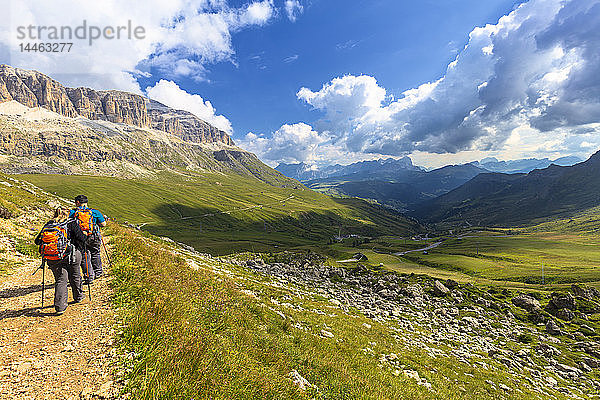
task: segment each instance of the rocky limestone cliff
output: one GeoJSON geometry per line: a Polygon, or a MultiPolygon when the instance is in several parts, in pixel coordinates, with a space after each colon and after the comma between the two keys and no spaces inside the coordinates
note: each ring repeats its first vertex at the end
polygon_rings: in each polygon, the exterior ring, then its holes
{"type": "Polygon", "coordinates": [[[69,88],[41,73],[12,67],[7,65],[0,65],[0,102],[14,100],[28,107],[42,107],[67,117],[81,116],[93,120],[102,120],[130,125],[142,128],[152,128],[172,134],[187,142],[196,143],[223,143],[233,147],[234,143],[227,133],[209,124],[186,111],[176,110],[157,102],[136,94],[112,90],[106,91],[98,91],[88,88],[69,88]]]}
{"type": "MultiPolygon", "coordinates": [[[[75,118],[67,117],[40,107],[29,108],[16,101],[0,102],[0,171],[11,173],[86,174],[131,178],[155,176],[162,171],[171,171],[180,174],[209,172],[232,173],[254,177],[269,184],[286,187],[299,187],[299,183],[282,175],[264,164],[253,154],[221,142],[207,143],[194,142],[162,130],[100,120],[92,120],[79,116],[75,118]]],[[[209,128],[198,130],[198,141],[210,133],[209,128]]],[[[176,119],[168,118],[172,123],[181,124],[176,119]]]]}
{"type": "Polygon", "coordinates": [[[147,101],[147,107],[151,121],[151,125],[155,129],[167,132],[179,137],[185,141],[196,143],[221,142],[230,145],[234,145],[233,141],[226,133],[198,118],[191,113],[183,110],[175,110],[154,100],[147,101]]]}

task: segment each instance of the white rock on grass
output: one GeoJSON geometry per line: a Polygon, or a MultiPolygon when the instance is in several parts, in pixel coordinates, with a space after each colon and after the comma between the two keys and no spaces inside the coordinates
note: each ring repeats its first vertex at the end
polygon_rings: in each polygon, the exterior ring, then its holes
{"type": "Polygon", "coordinates": [[[511,391],[512,389],[506,385],[501,383],[497,385],[499,386],[498,387],[505,391],[511,391]]]}
{"type": "Polygon", "coordinates": [[[323,330],[320,331],[321,336],[328,338],[333,338],[334,336],[334,334],[329,331],[323,329],[323,330]]]}
{"type": "Polygon", "coordinates": [[[549,376],[545,378],[545,379],[548,384],[552,386],[556,386],[558,383],[556,379],[550,376],[549,376]]]}
{"type": "Polygon", "coordinates": [[[310,388],[316,388],[315,385],[311,384],[308,380],[301,376],[297,370],[292,370],[288,375],[293,382],[293,383],[299,387],[299,389],[304,391],[310,388]]]}
{"type": "Polygon", "coordinates": [[[421,380],[419,375],[417,371],[411,370],[405,370],[403,371],[404,375],[408,378],[411,378],[419,382],[421,380]]]}

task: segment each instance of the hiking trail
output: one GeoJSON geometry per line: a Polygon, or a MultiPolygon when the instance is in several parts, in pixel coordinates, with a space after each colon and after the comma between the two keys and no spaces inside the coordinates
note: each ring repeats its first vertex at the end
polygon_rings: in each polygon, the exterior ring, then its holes
{"type": "Polygon", "coordinates": [[[10,238],[0,235],[0,248],[4,254],[16,254],[20,261],[7,273],[0,275],[0,399],[109,399],[116,398],[118,391],[113,381],[112,366],[117,359],[116,351],[113,347],[113,312],[110,305],[110,270],[105,262],[106,275],[92,284],[92,301],[88,297],[88,287],[84,286],[84,300],[78,304],[73,303],[69,287],[69,306],[62,316],[54,315],[53,297],[54,293],[54,277],[50,270],[46,269],[46,286],[44,298],[44,308],[40,310],[42,271],[32,274],[39,265],[39,260],[19,254],[10,238]]]}

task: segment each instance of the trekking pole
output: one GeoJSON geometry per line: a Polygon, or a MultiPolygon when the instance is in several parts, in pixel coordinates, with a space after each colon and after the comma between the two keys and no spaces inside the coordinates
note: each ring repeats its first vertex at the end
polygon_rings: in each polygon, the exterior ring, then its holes
{"type": "Polygon", "coordinates": [[[42,264],[33,272],[32,276],[36,274],[38,270],[42,269],[42,298],[41,302],[42,304],[41,308],[43,309],[44,305],[44,301],[45,281],[45,265],[46,261],[45,258],[42,258],[42,264]]]}
{"type": "Polygon", "coordinates": [[[100,236],[103,247],[104,248],[107,259],[108,262],[110,267],[112,268],[112,262],[110,258],[109,254],[102,235],[100,233],[100,236]]]}
{"type": "Polygon", "coordinates": [[[41,264],[42,272],[42,292],[41,305],[41,309],[45,308],[44,307],[44,301],[45,283],[45,262],[46,262],[45,258],[42,258],[42,266],[41,264]]]}
{"type": "Polygon", "coordinates": [[[88,261],[87,252],[87,246],[84,245],[84,256],[86,268],[87,281],[88,289],[89,300],[91,301],[92,297],[91,296],[91,290],[90,277],[90,273],[88,261]]]}

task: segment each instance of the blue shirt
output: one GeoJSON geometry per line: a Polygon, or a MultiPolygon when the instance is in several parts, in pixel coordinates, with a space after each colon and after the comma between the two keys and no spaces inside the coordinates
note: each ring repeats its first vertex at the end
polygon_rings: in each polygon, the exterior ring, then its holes
{"type": "MultiPolygon", "coordinates": [[[[102,223],[106,221],[106,219],[103,214],[99,211],[95,209],[91,209],[93,217],[93,221],[95,225],[102,223]]],[[[73,218],[75,213],[75,209],[72,209],[69,214],[69,218],[73,218]]],[[[83,209],[85,207],[78,207],[79,209],[83,209]]]]}

